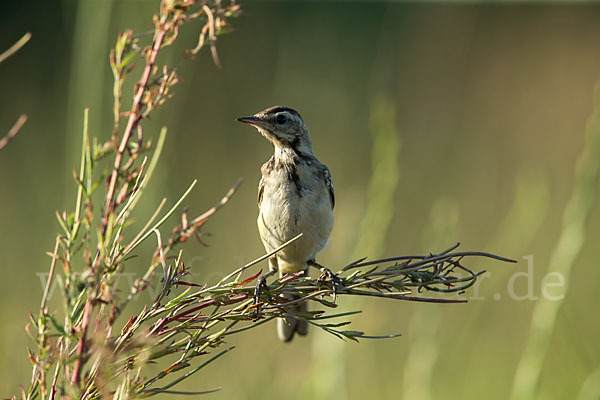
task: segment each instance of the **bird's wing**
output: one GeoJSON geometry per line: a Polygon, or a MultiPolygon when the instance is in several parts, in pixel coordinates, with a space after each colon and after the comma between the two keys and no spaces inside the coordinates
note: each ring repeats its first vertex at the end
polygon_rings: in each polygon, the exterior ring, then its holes
{"type": "Polygon", "coordinates": [[[264,177],[261,177],[258,188],[258,199],[257,197],[258,208],[260,209],[262,201],[264,189],[265,181],[264,177]]]}
{"type": "Polygon", "coordinates": [[[267,162],[262,165],[261,170],[261,178],[259,182],[258,191],[258,206],[260,210],[260,208],[262,201],[266,177],[270,174],[273,168],[274,160],[274,156],[272,156],[267,162]]]}
{"type": "Polygon", "coordinates": [[[334,188],[332,180],[331,174],[327,166],[323,165],[324,167],[324,175],[326,186],[329,192],[331,203],[332,209],[334,208],[335,202],[335,197],[334,188]]]}

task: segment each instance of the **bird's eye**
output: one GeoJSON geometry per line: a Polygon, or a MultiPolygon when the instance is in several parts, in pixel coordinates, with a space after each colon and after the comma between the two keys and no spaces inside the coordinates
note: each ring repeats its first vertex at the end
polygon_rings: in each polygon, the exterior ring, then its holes
{"type": "Polygon", "coordinates": [[[281,125],[285,124],[287,120],[286,116],[283,114],[278,114],[276,118],[276,122],[281,125]]]}

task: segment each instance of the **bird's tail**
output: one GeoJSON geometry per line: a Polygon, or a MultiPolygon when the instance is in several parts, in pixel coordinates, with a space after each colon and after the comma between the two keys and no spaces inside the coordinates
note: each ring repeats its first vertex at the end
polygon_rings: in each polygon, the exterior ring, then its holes
{"type": "MultiPolygon", "coordinates": [[[[304,337],[308,332],[309,325],[307,321],[295,317],[294,314],[299,313],[306,313],[308,310],[308,302],[305,301],[296,305],[290,309],[290,317],[278,318],[277,323],[277,331],[279,339],[284,342],[288,342],[292,340],[295,333],[296,333],[304,337]]],[[[279,277],[282,278],[287,273],[293,273],[304,270],[307,275],[308,273],[307,266],[299,267],[295,265],[286,263],[285,261],[278,259],[279,277]]],[[[291,301],[298,299],[300,297],[290,294],[284,297],[291,301]]]]}
{"type": "MultiPolygon", "coordinates": [[[[277,325],[277,333],[280,340],[284,342],[288,342],[292,340],[295,333],[296,333],[304,337],[308,332],[309,325],[307,321],[290,316],[285,318],[278,318],[277,325]]],[[[308,302],[305,301],[293,307],[291,311],[293,313],[304,313],[308,311],[308,302]]],[[[290,301],[297,299],[297,296],[289,296],[290,301]]]]}

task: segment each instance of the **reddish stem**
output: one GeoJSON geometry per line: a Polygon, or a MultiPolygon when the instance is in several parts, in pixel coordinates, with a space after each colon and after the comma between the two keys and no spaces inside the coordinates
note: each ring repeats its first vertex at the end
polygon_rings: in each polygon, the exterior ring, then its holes
{"type": "Polygon", "coordinates": [[[84,310],[81,326],[81,335],[78,342],[77,349],[77,357],[75,361],[71,382],[78,384],[81,378],[81,370],[84,364],[85,352],[86,333],[90,318],[93,308],[92,300],[88,297],[84,310]]]}
{"type": "Polygon", "coordinates": [[[103,230],[105,233],[108,223],[108,216],[113,211],[114,203],[114,197],[119,171],[125,150],[133,131],[141,118],[139,111],[141,106],[141,102],[144,94],[147,89],[149,79],[156,60],[157,56],[167,32],[164,28],[156,32],[154,43],[147,60],[147,64],[137,85],[137,90],[135,94],[131,110],[129,114],[129,118],[120,144],[116,154],[114,166],[110,179],[106,199],[105,209],[103,221],[103,230]]]}

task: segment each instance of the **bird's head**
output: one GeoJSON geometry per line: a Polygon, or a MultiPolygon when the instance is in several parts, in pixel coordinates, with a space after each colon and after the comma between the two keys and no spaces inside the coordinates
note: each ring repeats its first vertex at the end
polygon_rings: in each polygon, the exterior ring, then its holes
{"type": "Polygon", "coordinates": [[[252,116],[248,117],[241,117],[237,119],[240,122],[251,124],[267,139],[277,148],[282,149],[290,148],[295,151],[311,151],[311,143],[308,134],[308,130],[303,120],[298,112],[288,107],[280,106],[274,106],[259,112],[252,116]]]}

